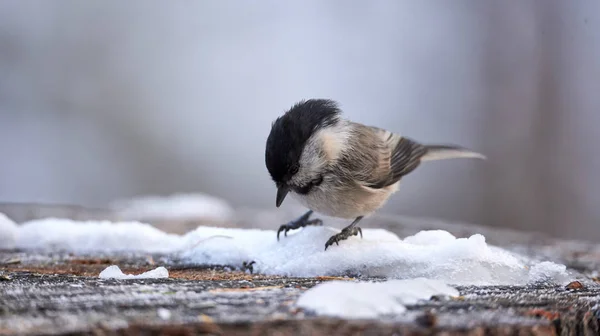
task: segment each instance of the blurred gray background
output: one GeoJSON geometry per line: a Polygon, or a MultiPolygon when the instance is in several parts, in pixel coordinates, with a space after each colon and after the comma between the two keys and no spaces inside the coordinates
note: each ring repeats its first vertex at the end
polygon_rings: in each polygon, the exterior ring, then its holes
{"type": "Polygon", "coordinates": [[[405,179],[400,191],[382,211],[389,213],[444,218],[493,226],[543,231],[561,237],[600,240],[600,160],[597,149],[600,96],[600,2],[595,0],[563,1],[415,1],[273,0],[251,1],[74,1],[1,0],[0,9],[0,202],[66,203],[100,207],[119,197],[184,192],[203,192],[224,198],[234,205],[274,209],[275,190],[264,165],[264,145],[272,121],[296,101],[313,97],[338,99],[348,118],[393,130],[425,142],[459,143],[488,155],[488,162],[461,160],[429,163],[405,179]]]}

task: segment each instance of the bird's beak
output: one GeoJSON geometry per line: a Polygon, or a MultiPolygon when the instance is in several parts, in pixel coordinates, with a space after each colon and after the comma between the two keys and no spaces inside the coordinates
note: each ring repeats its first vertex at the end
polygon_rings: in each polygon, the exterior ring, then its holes
{"type": "Polygon", "coordinates": [[[280,207],[280,206],[284,200],[287,195],[289,191],[289,187],[285,185],[281,185],[283,186],[278,187],[276,199],[276,207],[280,207]]]}

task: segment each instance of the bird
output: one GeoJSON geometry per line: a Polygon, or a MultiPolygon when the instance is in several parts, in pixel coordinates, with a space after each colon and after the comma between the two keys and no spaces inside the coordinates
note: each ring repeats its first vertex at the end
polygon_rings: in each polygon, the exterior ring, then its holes
{"type": "Polygon", "coordinates": [[[312,225],[324,225],[320,218],[310,218],[314,213],[353,221],[326,241],[325,249],[352,236],[363,235],[358,223],[364,218],[379,210],[398,189],[401,180],[426,161],[460,158],[486,159],[485,155],[457,145],[425,144],[386,129],[354,122],[343,117],[339,102],[334,100],[313,98],[296,102],[272,123],[270,132],[266,140],[265,159],[266,168],[277,189],[275,205],[278,209],[289,194],[309,210],[301,216],[280,226],[277,232],[278,241],[282,231],[286,237],[289,231],[312,225]]]}

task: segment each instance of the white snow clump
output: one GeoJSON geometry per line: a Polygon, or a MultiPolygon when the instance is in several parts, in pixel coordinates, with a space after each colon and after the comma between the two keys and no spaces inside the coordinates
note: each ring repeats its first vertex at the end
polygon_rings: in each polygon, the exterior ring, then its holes
{"type": "Polygon", "coordinates": [[[150,225],[137,222],[82,221],[82,222],[65,219],[46,218],[48,219],[33,220],[19,225],[19,236],[16,243],[17,247],[27,249],[40,249],[49,248],[58,250],[79,251],[92,251],[96,250],[105,251],[136,251],[164,253],[172,252],[181,245],[181,236],[166,233],[150,225]]]}
{"type": "Polygon", "coordinates": [[[569,280],[567,271],[565,265],[556,264],[556,263],[545,261],[533,265],[529,272],[530,279],[529,280],[530,283],[537,283],[541,282],[552,283],[557,281],[560,282],[568,282],[569,280]]]}
{"type": "Polygon", "coordinates": [[[306,277],[319,276],[361,275],[371,277],[382,277],[394,279],[406,279],[422,277],[441,281],[455,285],[512,285],[525,284],[537,279],[538,275],[530,276],[529,266],[536,272],[552,271],[548,276],[555,279],[559,276],[566,276],[566,268],[560,273],[560,266],[548,261],[545,267],[537,267],[526,259],[497,247],[488,245],[482,235],[477,234],[467,238],[457,238],[443,230],[422,231],[403,240],[389,231],[380,229],[363,229],[363,238],[354,236],[324,250],[325,243],[329,237],[339,231],[328,227],[318,226],[305,228],[277,241],[275,232],[270,230],[231,229],[200,227],[186,235],[196,241],[217,235],[231,236],[228,240],[218,239],[206,240],[195,248],[184,249],[181,255],[190,262],[201,264],[216,264],[239,265],[244,261],[255,260],[254,270],[266,274],[306,277]]]}
{"type": "Polygon", "coordinates": [[[372,319],[384,315],[395,315],[402,314],[406,309],[405,305],[415,304],[421,300],[428,300],[433,296],[459,296],[459,291],[439,281],[421,278],[404,280],[393,280],[382,282],[365,282],[331,281],[320,284],[304,292],[297,300],[296,306],[317,314],[350,319],[372,319]]]}
{"type": "Polygon", "coordinates": [[[115,265],[111,265],[105,269],[99,274],[99,278],[106,279],[149,279],[168,278],[169,276],[168,270],[164,267],[158,267],[152,270],[136,275],[128,274],[124,274],[119,267],[115,265]]]}

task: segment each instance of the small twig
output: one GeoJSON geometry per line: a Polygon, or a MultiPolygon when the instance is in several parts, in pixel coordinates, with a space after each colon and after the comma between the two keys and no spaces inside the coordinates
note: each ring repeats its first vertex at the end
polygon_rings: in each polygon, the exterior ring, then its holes
{"type": "Polygon", "coordinates": [[[234,238],[230,236],[220,235],[214,235],[200,240],[190,247],[188,248],[192,249],[196,247],[202,243],[208,240],[215,238],[223,238],[232,239],[234,238]]]}

